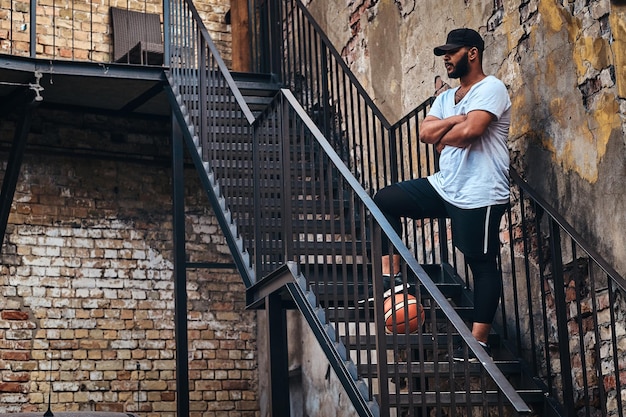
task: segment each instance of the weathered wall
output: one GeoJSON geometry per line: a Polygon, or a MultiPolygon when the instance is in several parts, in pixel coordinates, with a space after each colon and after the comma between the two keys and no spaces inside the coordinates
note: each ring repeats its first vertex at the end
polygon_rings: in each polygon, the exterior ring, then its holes
{"type": "MultiPolygon", "coordinates": [[[[290,413],[291,417],[325,416],[342,417],[353,417],[357,414],[350,400],[306,321],[298,310],[288,310],[287,314],[288,363],[290,375],[289,379],[290,413]]],[[[258,336],[257,340],[259,357],[258,361],[259,383],[258,393],[262,417],[270,417],[270,386],[268,364],[266,358],[268,350],[267,330],[267,316],[262,309],[257,315],[258,336]]]]}
{"type": "Polygon", "coordinates": [[[502,1],[454,0],[441,3],[431,0],[357,0],[339,4],[328,0],[310,0],[308,7],[389,120],[394,122],[435,92],[435,81],[438,77],[455,87],[457,81],[447,79],[441,58],[433,56],[432,48],[444,42],[447,32],[452,28],[464,26],[477,28],[486,40],[484,70],[501,78],[508,87],[513,103],[513,120],[509,140],[513,164],[530,182],[622,275],[626,275],[626,243],[622,231],[626,226],[626,105],[626,7],[622,1],[599,0],[587,2],[580,1],[530,0],[502,1]]]}
{"type": "Polygon", "coordinates": [[[292,370],[299,370],[299,380],[291,381],[293,385],[300,386],[301,394],[299,398],[294,398],[294,403],[301,404],[301,409],[295,411],[292,417],[320,416],[353,417],[357,414],[350,400],[325,356],[318,342],[306,321],[299,312],[295,311],[289,317],[289,333],[290,337],[289,352],[289,365],[292,370]]]}
{"type": "MultiPolygon", "coordinates": [[[[169,123],[151,120],[132,120],[38,109],[34,119],[0,258],[0,412],[45,410],[52,379],[52,411],[81,410],[141,411],[141,415],[159,417],[176,415],[173,275],[169,123]]],[[[186,170],[186,232],[188,261],[217,263],[216,268],[188,270],[188,294],[190,393],[192,416],[258,416],[255,313],[245,311],[244,283],[232,266],[232,259],[193,167],[186,170]]],[[[3,179],[15,122],[4,119],[0,123],[0,175],[3,179]]]]}

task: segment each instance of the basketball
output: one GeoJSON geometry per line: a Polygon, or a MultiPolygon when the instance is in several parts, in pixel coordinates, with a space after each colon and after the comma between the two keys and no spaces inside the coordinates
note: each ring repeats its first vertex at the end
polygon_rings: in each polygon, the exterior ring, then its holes
{"type": "Polygon", "coordinates": [[[407,294],[405,302],[404,295],[400,293],[385,299],[384,304],[384,313],[386,330],[389,334],[395,332],[399,334],[406,333],[406,326],[408,322],[409,333],[417,332],[418,328],[425,322],[425,312],[423,307],[412,294],[407,294]]]}

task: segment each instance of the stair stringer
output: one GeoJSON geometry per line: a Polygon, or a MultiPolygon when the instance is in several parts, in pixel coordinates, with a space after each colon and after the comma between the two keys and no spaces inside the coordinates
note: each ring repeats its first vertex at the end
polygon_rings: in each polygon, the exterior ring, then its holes
{"type": "Polygon", "coordinates": [[[174,117],[180,126],[186,144],[201,181],[224,235],[235,264],[247,289],[257,281],[249,253],[244,246],[243,240],[238,232],[237,224],[230,211],[220,189],[219,183],[215,178],[209,163],[202,160],[198,137],[195,133],[195,128],[191,123],[187,109],[182,103],[176,84],[168,73],[168,85],[166,89],[174,117]]]}
{"type": "MultiPolygon", "coordinates": [[[[310,327],[330,364],[334,370],[357,412],[362,417],[379,417],[380,409],[375,399],[370,399],[367,383],[357,375],[357,367],[348,356],[347,348],[341,341],[336,339],[334,326],[326,319],[325,310],[319,306],[314,293],[306,288],[306,279],[302,274],[294,273],[296,265],[291,263],[290,267],[295,281],[287,285],[287,290],[310,327]]],[[[215,178],[209,163],[202,160],[199,139],[191,122],[187,109],[181,102],[175,82],[168,76],[168,87],[166,88],[175,119],[180,125],[184,140],[190,151],[192,159],[224,235],[238,270],[247,288],[251,288],[256,282],[255,273],[251,263],[250,254],[245,248],[237,229],[237,225],[220,190],[219,182],[215,178]]]]}
{"type": "Polygon", "coordinates": [[[315,294],[307,285],[307,279],[298,269],[297,263],[289,261],[271,273],[259,283],[260,290],[255,287],[249,289],[249,299],[258,299],[258,294],[266,293],[262,287],[271,287],[273,291],[280,291],[280,286],[272,285],[272,281],[281,282],[283,287],[287,289],[290,297],[306,321],[349,398],[359,416],[364,417],[380,417],[380,407],[375,398],[370,398],[368,385],[358,374],[357,365],[348,357],[348,350],[342,341],[337,338],[334,326],[327,320],[325,311],[318,302],[315,294]]]}

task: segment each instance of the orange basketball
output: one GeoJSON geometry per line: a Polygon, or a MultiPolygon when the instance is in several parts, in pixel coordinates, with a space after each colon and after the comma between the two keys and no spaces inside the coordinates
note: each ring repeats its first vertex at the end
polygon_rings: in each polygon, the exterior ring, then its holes
{"type": "Polygon", "coordinates": [[[418,328],[425,322],[425,312],[423,307],[412,294],[408,294],[404,299],[404,294],[400,293],[385,299],[384,304],[385,325],[388,333],[396,332],[401,335],[406,332],[406,326],[408,322],[409,333],[417,332],[418,328]]]}

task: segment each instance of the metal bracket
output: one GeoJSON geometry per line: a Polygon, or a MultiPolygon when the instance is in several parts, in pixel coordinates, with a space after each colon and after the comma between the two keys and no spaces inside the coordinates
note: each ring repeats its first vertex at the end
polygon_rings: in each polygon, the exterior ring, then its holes
{"type": "Polygon", "coordinates": [[[29,83],[29,88],[34,91],[36,95],[35,100],[39,102],[44,100],[40,93],[45,89],[40,85],[40,81],[42,77],[42,72],[38,70],[34,72],[35,79],[35,83],[29,83]]]}

